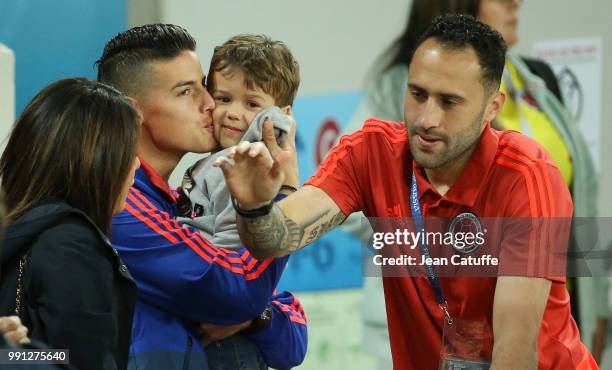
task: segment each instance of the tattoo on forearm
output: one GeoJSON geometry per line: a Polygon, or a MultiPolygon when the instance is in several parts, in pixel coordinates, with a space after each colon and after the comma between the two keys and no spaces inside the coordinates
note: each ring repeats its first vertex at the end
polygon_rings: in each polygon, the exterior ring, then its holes
{"type": "MultiPolygon", "coordinates": [[[[339,212],[330,219],[326,221],[325,220],[320,224],[313,227],[308,234],[308,237],[303,245],[311,244],[310,243],[318,239],[323,235],[332,229],[343,221],[345,217],[342,212],[339,212]]],[[[332,214],[329,212],[324,215],[332,214]]]]}
{"type": "Polygon", "coordinates": [[[322,211],[299,224],[285,215],[280,207],[275,204],[270,213],[266,216],[251,219],[247,219],[239,217],[238,224],[240,234],[244,242],[255,255],[259,257],[268,257],[280,254],[283,255],[290,253],[316,240],[342,222],[345,217],[343,213],[339,212],[335,214],[331,211],[322,211]]]}

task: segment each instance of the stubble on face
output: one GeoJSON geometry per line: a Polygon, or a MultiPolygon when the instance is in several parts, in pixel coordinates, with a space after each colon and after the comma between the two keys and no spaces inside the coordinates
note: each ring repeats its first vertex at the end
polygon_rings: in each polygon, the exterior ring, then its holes
{"type": "Polygon", "coordinates": [[[464,130],[457,132],[451,136],[438,132],[434,129],[432,130],[418,131],[415,125],[407,125],[410,142],[410,148],[413,158],[421,168],[430,169],[437,169],[450,164],[462,158],[466,155],[471,153],[478,143],[481,135],[483,126],[482,124],[486,106],[484,104],[477,117],[464,130]],[[440,139],[444,145],[444,149],[438,152],[432,151],[427,152],[420,149],[416,142],[418,133],[434,136],[440,139]]]}

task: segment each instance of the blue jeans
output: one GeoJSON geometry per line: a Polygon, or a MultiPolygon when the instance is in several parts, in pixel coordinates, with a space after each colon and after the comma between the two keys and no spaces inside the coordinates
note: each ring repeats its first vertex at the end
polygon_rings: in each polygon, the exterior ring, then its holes
{"type": "Polygon", "coordinates": [[[234,335],[223,340],[209,344],[206,348],[208,363],[210,370],[266,370],[268,369],[258,348],[252,341],[240,335],[234,335]]]}

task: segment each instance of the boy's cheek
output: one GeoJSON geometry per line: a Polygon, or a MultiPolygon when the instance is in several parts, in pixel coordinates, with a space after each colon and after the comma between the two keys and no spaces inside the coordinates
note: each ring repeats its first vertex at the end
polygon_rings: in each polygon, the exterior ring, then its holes
{"type": "Polygon", "coordinates": [[[236,145],[240,143],[240,138],[236,138],[229,135],[225,135],[221,132],[218,139],[217,140],[222,148],[225,149],[236,145]]]}
{"type": "Polygon", "coordinates": [[[221,140],[221,125],[219,124],[215,121],[214,123],[213,121],[213,134],[215,139],[219,144],[221,140]]]}

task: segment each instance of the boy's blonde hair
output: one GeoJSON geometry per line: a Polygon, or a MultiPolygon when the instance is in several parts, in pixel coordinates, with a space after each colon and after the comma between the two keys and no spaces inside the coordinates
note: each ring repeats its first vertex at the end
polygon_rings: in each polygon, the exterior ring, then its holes
{"type": "Polygon", "coordinates": [[[287,46],[282,41],[275,41],[264,35],[248,34],[241,34],[233,37],[220,46],[215,47],[208,76],[208,87],[209,91],[214,91],[214,71],[230,75],[238,70],[243,72],[246,88],[253,89],[257,86],[275,99],[275,104],[280,107],[292,105],[296,95],[300,81],[299,72],[299,66],[287,46]]]}

